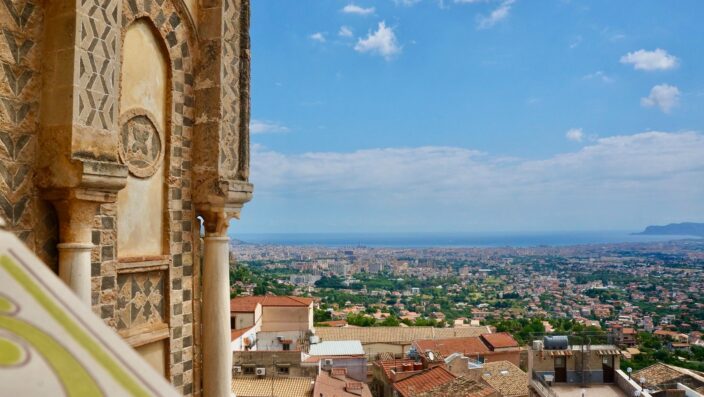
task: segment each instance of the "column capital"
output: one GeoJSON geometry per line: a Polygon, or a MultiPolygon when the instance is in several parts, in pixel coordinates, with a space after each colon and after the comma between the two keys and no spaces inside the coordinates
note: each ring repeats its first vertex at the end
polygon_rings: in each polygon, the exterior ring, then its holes
{"type": "Polygon", "coordinates": [[[232,209],[234,208],[227,209],[223,207],[199,206],[198,209],[198,214],[203,218],[206,237],[226,237],[230,220],[233,218],[239,219],[241,208],[237,209],[232,209]]]}
{"type": "Polygon", "coordinates": [[[227,229],[231,218],[239,219],[243,205],[252,199],[253,186],[249,183],[238,182],[238,183],[229,184],[228,188],[224,194],[211,194],[203,196],[206,200],[196,203],[197,214],[203,218],[205,230],[207,236],[226,236],[227,229]]]}
{"type": "Polygon", "coordinates": [[[59,235],[61,243],[67,243],[92,244],[91,231],[94,219],[98,213],[101,204],[115,201],[116,194],[84,188],[63,188],[59,189],[48,189],[43,191],[43,198],[51,202],[56,210],[59,223],[59,235]]]}

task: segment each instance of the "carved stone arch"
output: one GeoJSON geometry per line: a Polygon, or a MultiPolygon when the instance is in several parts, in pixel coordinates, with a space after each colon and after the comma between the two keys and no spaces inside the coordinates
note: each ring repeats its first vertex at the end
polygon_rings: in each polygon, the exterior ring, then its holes
{"type": "MultiPolygon", "coordinates": [[[[197,279],[200,271],[195,259],[198,248],[198,231],[192,199],[192,142],[195,113],[194,80],[196,51],[198,47],[197,36],[186,8],[178,4],[178,0],[121,0],[122,4],[121,39],[124,43],[126,32],[134,22],[145,20],[152,27],[163,51],[168,72],[164,136],[166,141],[164,157],[164,231],[166,240],[164,253],[168,264],[167,278],[164,287],[168,305],[167,311],[170,353],[168,360],[169,375],[174,386],[184,395],[189,396],[200,392],[199,334],[194,324],[198,323],[196,303],[200,295],[197,279]]],[[[119,109],[124,113],[127,109],[119,109]]]]}

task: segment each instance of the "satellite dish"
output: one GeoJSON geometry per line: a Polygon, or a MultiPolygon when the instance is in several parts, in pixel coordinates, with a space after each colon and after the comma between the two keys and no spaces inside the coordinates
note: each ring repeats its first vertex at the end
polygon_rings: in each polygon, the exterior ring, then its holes
{"type": "Polygon", "coordinates": [[[432,361],[434,361],[434,354],[433,352],[429,352],[428,355],[429,359],[432,361]]]}

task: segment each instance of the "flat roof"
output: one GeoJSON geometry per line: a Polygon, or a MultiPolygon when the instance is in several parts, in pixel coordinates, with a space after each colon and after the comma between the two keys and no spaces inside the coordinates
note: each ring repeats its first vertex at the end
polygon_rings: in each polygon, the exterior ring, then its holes
{"type": "Polygon", "coordinates": [[[315,344],[311,344],[309,350],[309,355],[314,356],[340,356],[361,355],[365,355],[361,342],[356,340],[354,341],[325,341],[315,344]]]}

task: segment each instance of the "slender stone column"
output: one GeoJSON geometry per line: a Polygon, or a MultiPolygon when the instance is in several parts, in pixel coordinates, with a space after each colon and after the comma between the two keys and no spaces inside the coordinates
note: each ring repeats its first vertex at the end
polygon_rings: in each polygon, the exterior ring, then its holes
{"type": "Polygon", "coordinates": [[[91,279],[91,252],[94,246],[92,242],[92,231],[93,221],[101,205],[109,195],[76,189],[65,189],[48,192],[45,197],[51,201],[56,209],[59,223],[59,234],[60,242],[57,246],[59,253],[59,276],[80,299],[84,303],[90,307],[92,303],[91,294],[92,290],[91,279]]]}
{"type": "Polygon", "coordinates": [[[59,276],[79,298],[83,302],[90,306],[91,304],[91,252],[93,247],[93,243],[61,243],[57,245],[59,256],[59,276]]]}
{"type": "Polygon", "coordinates": [[[227,228],[229,217],[227,213],[218,211],[204,214],[206,235],[204,239],[204,256],[202,272],[202,315],[203,331],[202,335],[203,345],[203,388],[205,397],[230,397],[232,380],[232,354],[230,344],[230,317],[229,306],[230,296],[229,273],[229,237],[227,237],[227,228]]]}

